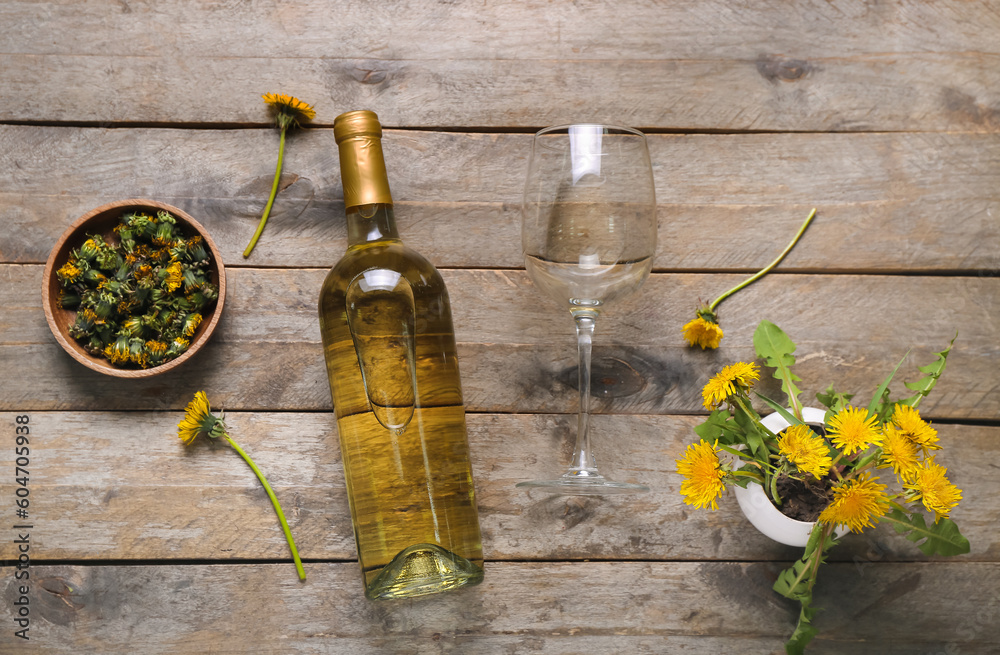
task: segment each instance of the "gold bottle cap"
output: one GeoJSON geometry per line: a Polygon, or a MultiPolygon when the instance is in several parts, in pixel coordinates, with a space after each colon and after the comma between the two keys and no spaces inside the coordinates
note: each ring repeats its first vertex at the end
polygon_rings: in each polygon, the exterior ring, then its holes
{"type": "Polygon", "coordinates": [[[345,208],[368,204],[392,204],[381,143],[382,130],[376,114],[368,109],[343,113],[334,120],[334,132],[335,140],[339,147],[341,175],[344,192],[345,208]]]}

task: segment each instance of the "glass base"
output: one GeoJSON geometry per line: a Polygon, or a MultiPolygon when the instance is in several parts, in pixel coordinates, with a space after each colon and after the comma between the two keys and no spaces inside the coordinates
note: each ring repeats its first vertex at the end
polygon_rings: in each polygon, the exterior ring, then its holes
{"type": "Polygon", "coordinates": [[[556,479],[548,480],[536,480],[517,483],[515,487],[527,489],[537,489],[548,493],[566,495],[605,495],[649,492],[650,488],[644,485],[611,481],[595,472],[581,471],[571,471],[556,479]]]}
{"type": "Polygon", "coordinates": [[[434,544],[425,544],[411,546],[403,550],[385,567],[366,589],[365,596],[372,600],[399,599],[427,595],[478,584],[483,580],[483,569],[470,561],[434,544]]]}

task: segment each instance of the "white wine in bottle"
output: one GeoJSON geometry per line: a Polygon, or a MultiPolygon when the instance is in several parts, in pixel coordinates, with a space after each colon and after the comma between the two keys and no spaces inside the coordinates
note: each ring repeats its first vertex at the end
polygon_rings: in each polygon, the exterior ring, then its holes
{"type": "Polygon", "coordinates": [[[403,245],[396,228],[381,144],[381,127],[373,111],[348,111],[335,119],[334,131],[339,148],[348,230],[348,251],[325,278],[319,301],[319,317],[360,564],[368,599],[412,597],[477,584],[483,579],[482,547],[469,455],[463,402],[449,299],[440,274],[425,258],[403,245]]]}

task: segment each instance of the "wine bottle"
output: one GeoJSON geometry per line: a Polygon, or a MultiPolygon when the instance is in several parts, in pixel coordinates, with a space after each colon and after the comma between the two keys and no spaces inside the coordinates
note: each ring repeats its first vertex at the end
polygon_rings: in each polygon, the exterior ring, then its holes
{"type": "Polygon", "coordinates": [[[368,599],[381,599],[417,596],[477,584],[484,578],[481,540],[470,461],[457,354],[448,295],[441,276],[427,260],[402,243],[396,227],[381,142],[381,126],[374,112],[364,110],[345,113],[335,118],[334,133],[339,149],[348,231],[348,251],[326,276],[319,299],[319,318],[360,565],[368,599]]]}

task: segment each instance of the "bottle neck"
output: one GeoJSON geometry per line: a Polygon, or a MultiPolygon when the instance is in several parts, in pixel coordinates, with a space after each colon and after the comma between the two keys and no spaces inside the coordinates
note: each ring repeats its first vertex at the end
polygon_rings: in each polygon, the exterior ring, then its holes
{"type": "Polygon", "coordinates": [[[347,209],[348,242],[348,248],[379,242],[390,241],[401,241],[396,227],[392,205],[385,203],[376,203],[356,206],[347,209]]]}

